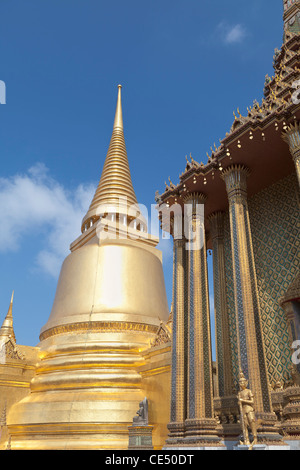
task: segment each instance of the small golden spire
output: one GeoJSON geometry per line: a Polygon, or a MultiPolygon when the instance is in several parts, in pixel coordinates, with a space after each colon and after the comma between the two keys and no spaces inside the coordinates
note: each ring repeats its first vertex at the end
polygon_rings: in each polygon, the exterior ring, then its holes
{"type": "Polygon", "coordinates": [[[12,312],[13,306],[14,292],[13,290],[12,294],[9,308],[6,316],[1,328],[0,329],[0,338],[3,337],[7,337],[12,336],[15,340],[15,336],[13,326],[13,319],[12,312]]]}
{"type": "Polygon", "coordinates": [[[12,310],[13,306],[14,294],[14,290],[13,290],[10,303],[9,309],[7,315],[8,316],[12,318],[12,310]]]}

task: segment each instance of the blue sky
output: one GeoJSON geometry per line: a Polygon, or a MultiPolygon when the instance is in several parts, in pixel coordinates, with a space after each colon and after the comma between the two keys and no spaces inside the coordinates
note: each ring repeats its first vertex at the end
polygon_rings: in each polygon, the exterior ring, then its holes
{"type": "MultiPolygon", "coordinates": [[[[18,344],[37,345],[41,327],[46,323],[51,310],[61,263],[68,252],[68,246],[80,233],[81,220],[87,209],[100,176],[112,131],[118,84],[123,84],[122,96],[125,136],[132,177],[138,201],[149,207],[153,203],[156,189],[163,193],[165,181],[170,177],[175,184],[185,167],[185,155],[192,153],[194,160],[207,162],[206,152],[230,129],[233,119],[233,111],[239,108],[243,114],[254,99],[261,100],[265,74],[273,75],[272,61],[274,49],[282,46],[282,0],[179,0],[118,0],[112,1],[92,0],[2,0],[0,6],[0,79],[6,84],[6,105],[0,105],[0,224],[0,322],[5,318],[12,290],[15,290],[14,317],[15,332],[18,344]]],[[[171,301],[172,269],[172,248],[169,242],[163,248],[167,293],[171,301]]]]}

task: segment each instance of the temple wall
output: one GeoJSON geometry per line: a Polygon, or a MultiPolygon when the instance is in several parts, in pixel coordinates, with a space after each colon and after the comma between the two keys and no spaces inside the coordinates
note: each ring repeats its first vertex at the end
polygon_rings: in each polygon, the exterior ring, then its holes
{"type": "Polygon", "coordinates": [[[149,422],[153,426],[153,443],[154,449],[161,449],[165,443],[168,435],[167,425],[170,420],[170,395],[171,373],[171,343],[170,342],[152,348],[144,352],[145,365],[140,368],[140,372],[142,377],[142,386],[149,403],[149,422]]]}
{"type": "Polygon", "coordinates": [[[36,347],[18,345],[18,352],[22,354],[22,358],[16,357],[14,350],[2,361],[0,361],[0,411],[1,415],[0,430],[0,450],[6,449],[8,441],[8,433],[6,423],[6,417],[11,406],[27,396],[30,392],[30,383],[35,371],[36,364],[38,361],[38,355],[39,349],[36,347]]]}

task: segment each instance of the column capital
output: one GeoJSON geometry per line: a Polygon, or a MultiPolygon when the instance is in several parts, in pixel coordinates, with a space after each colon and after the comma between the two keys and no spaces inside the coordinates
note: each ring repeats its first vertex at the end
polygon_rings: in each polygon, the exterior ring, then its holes
{"type": "Polygon", "coordinates": [[[202,193],[195,192],[191,193],[190,193],[183,198],[185,207],[189,206],[192,208],[191,209],[187,211],[185,209],[185,216],[189,223],[192,219],[204,219],[204,211],[200,210],[197,206],[203,206],[207,198],[207,196],[202,193]]]}
{"type": "Polygon", "coordinates": [[[226,189],[228,194],[229,201],[238,197],[243,199],[247,197],[247,179],[250,173],[249,168],[242,164],[234,164],[224,169],[221,176],[224,181],[226,185],[226,189]]]}
{"type": "Polygon", "coordinates": [[[300,123],[298,122],[293,123],[295,124],[290,124],[290,125],[286,127],[285,131],[282,135],[283,140],[289,145],[290,152],[293,158],[296,169],[299,185],[300,187],[300,123]]]}
{"type": "Polygon", "coordinates": [[[191,192],[193,193],[189,193],[183,197],[184,204],[189,203],[204,204],[207,198],[208,197],[204,194],[199,192],[191,192]]]}
{"type": "Polygon", "coordinates": [[[284,141],[288,143],[291,152],[293,156],[294,156],[297,151],[300,151],[300,123],[298,122],[293,123],[295,124],[291,124],[284,129],[286,130],[282,133],[282,137],[284,141]]]}
{"type": "Polygon", "coordinates": [[[185,241],[184,228],[184,219],[183,214],[181,209],[180,213],[176,213],[171,216],[170,219],[170,228],[171,228],[170,232],[173,237],[174,243],[176,242],[178,246],[180,241],[182,243],[186,242],[185,241]]]}
{"type": "Polygon", "coordinates": [[[174,237],[174,241],[173,239],[174,245],[176,247],[181,247],[185,248],[187,242],[186,241],[185,237],[183,236],[182,238],[178,238],[174,237]]]}

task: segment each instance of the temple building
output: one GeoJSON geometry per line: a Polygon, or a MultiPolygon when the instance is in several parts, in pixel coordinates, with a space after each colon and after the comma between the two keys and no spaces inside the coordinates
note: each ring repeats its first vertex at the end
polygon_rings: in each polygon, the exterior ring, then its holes
{"type": "Polygon", "coordinates": [[[128,449],[130,427],[141,403],[147,403],[147,419],[154,449],[232,449],[240,440],[244,425],[238,399],[241,375],[246,378],[253,393],[258,444],[267,449],[300,449],[300,364],[295,350],[300,338],[300,82],[300,0],[284,0],[284,32],[282,48],[274,50],[274,77],[266,76],[262,102],[254,101],[244,116],[237,110],[231,129],[212,151],[205,164],[188,157],[178,183],[168,183],[162,194],[155,193],[162,229],[170,233],[174,239],[172,308],[169,312],[162,266],[162,253],[156,248],[159,240],[149,233],[134,191],[125,144],[120,84],[111,139],[98,187],[81,225],[81,235],[70,245],[70,253],[63,263],[50,317],[41,330],[39,343],[35,348],[17,344],[13,326],[13,295],[0,331],[0,449],[128,449]],[[207,250],[212,251],[214,284],[208,284],[207,250]],[[211,331],[209,288],[214,292],[215,332],[211,331]],[[212,334],[216,335],[216,362],[212,360],[212,334]]]}
{"type": "Polygon", "coordinates": [[[261,423],[258,434],[259,441],[271,445],[281,445],[283,435],[287,441],[299,442],[300,418],[297,402],[299,398],[299,365],[292,362],[294,340],[299,340],[300,287],[299,264],[300,229],[299,195],[300,173],[300,135],[299,130],[300,108],[300,59],[299,55],[300,27],[300,1],[284,1],[284,41],[281,50],[275,50],[273,78],[266,76],[263,101],[259,103],[255,100],[245,117],[238,110],[230,131],[209,156],[207,164],[198,163],[191,157],[181,175],[179,184],[167,183],[164,193],[156,196],[161,209],[162,226],[174,236],[173,344],[172,361],[171,404],[169,445],[184,446],[192,440],[206,446],[209,438],[216,442],[219,435],[226,442],[241,432],[237,396],[240,373],[246,374],[255,398],[256,416],[261,423]],[[212,377],[207,278],[207,248],[213,253],[216,354],[216,391],[212,402],[212,377]],[[190,234],[203,241],[197,249],[189,250],[190,234]],[[205,209],[197,212],[197,205],[205,209]],[[184,211],[188,205],[191,211],[184,211]]]}

